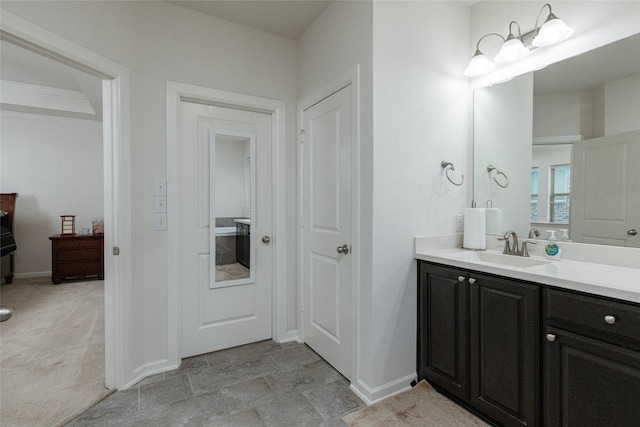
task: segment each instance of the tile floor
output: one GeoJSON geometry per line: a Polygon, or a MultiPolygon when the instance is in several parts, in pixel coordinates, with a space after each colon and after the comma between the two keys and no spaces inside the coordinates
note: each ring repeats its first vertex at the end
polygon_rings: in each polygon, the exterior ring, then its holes
{"type": "Polygon", "coordinates": [[[147,378],[128,390],[116,392],[69,422],[66,427],[95,426],[240,426],[244,427],[263,426],[312,426],[323,427],[344,426],[341,417],[364,406],[363,402],[350,390],[348,381],[306,345],[297,343],[277,344],[269,340],[184,359],[179,369],[147,378]]]}

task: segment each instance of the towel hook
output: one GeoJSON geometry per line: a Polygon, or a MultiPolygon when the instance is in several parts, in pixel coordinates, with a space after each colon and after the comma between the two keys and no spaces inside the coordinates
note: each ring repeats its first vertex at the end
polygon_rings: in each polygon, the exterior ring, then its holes
{"type": "Polygon", "coordinates": [[[441,163],[442,168],[446,170],[446,176],[449,181],[453,184],[457,186],[461,186],[463,184],[464,180],[464,175],[461,174],[461,179],[460,183],[455,183],[449,175],[449,172],[455,170],[455,169],[454,165],[450,162],[444,161],[444,159],[441,163]]]}
{"type": "Polygon", "coordinates": [[[503,188],[507,188],[509,184],[509,181],[507,176],[501,171],[497,168],[491,165],[487,165],[487,171],[488,171],[490,175],[492,171],[495,170],[497,174],[497,175],[493,177],[496,184],[503,188]],[[504,177],[505,183],[503,184],[498,181],[497,178],[498,175],[502,175],[504,177]]]}

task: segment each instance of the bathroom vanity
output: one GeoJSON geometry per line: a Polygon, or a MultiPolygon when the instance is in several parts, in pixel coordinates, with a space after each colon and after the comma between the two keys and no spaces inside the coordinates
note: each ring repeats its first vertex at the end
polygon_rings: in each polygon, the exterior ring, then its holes
{"type": "Polygon", "coordinates": [[[419,380],[426,379],[438,389],[471,410],[500,425],[557,426],[611,425],[622,426],[640,426],[640,405],[636,397],[640,395],[640,301],[640,270],[632,268],[601,266],[609,280],[627,280],[625,285],[608,287],[606,281],[590,273],[596,265],[572,261],[549,261],[539,258],[507,260],[501,265],[503,255],[489,250],[480,257],[471,251],[451,249],[442,251],[415,251],[418,262],[418,302],[417,371],[419,380]],[[581,289],[580,274],[576,273],[582,268],[587,277],[583,277],[585,291],[581,289]],[[615,269],[618,275],[607,274],[607,268],[615,269]]]}

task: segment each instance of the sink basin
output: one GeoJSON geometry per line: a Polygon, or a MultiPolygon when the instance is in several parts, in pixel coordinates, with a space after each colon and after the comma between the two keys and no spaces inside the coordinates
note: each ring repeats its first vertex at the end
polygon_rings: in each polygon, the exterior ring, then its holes
{"type": "Polygon", "coordinates": [[[469,251],[462,251],[449,255],[453,258],[473,262],[479,262],[495,264],[503,266],[525,268],[548,264],[552,262],[543,259],[508,255],[491,252],[469,251]]]}

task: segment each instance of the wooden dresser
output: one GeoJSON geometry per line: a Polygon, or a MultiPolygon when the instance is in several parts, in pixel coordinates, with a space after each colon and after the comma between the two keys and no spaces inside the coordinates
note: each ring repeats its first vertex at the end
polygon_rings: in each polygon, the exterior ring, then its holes
{"type": "Polygon", "coordinates": [[[52,241],[52,275],[51,279],[54,284],[59,284],[61,280],[75,278],[90,278],[104,279],[104,243],[103,235],[88,236],[72,235],[55,235],[48,238],[52,241]]]}

